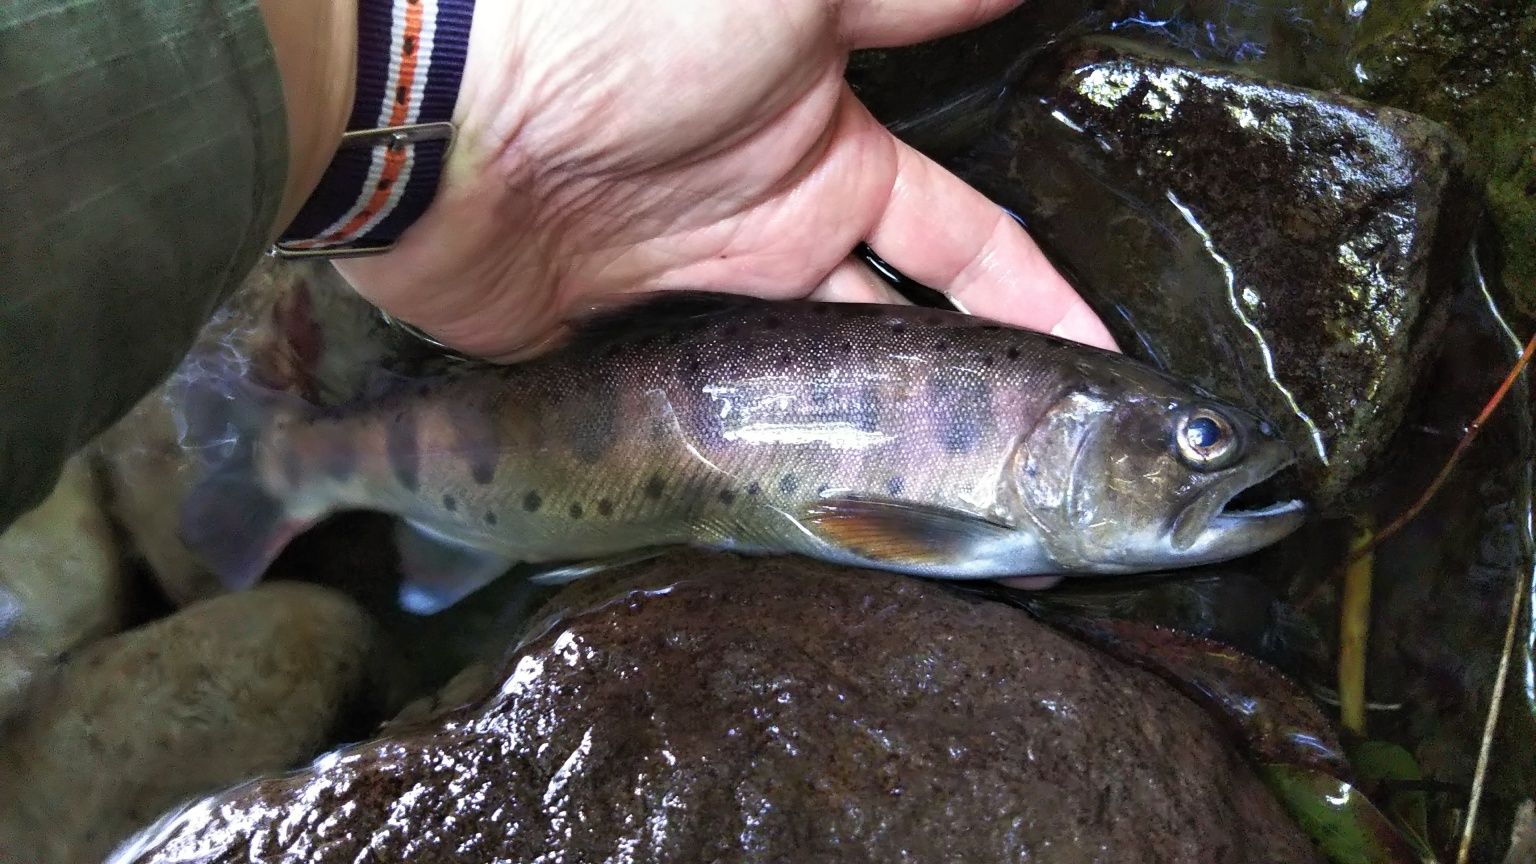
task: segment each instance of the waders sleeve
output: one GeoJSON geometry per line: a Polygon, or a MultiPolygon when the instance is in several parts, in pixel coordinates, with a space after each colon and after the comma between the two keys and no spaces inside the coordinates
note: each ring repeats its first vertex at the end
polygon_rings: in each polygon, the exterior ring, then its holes
{"type": "Polygon", "coordinates": [[[288,144],[280,77],[256,0],[5,0],[0,3],[0,529],[35,504],[51,489],[62,461],[114,421],[171,371],[215,307],[241,280],[263,251],[284,190],[288,144]]]}

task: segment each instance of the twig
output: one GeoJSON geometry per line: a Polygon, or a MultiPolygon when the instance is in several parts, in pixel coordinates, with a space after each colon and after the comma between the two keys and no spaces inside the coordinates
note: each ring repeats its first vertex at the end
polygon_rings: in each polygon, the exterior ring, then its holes
{"type": "Polygon", "coordinates": [[[1433,497],[1437,494],[1493,412],[1503,401],[1536,351],[1536,334],[1532,335],[1516,363],[1482,411],[1472,422],[1447,461],[1431,483],[1413,505],[1384,528],[1368,543],[1352,552],[1350,562],[1362,558],[1417,517],[1433,497]]]}
{"type": "Polygon", "coordinates": [[[1467,864],[1475,832],[1480,802],[1484,787],[1508,675],[1517,623],[1523,603],[1525,588],[1520,572],[1516,569],[1516,577],[1501,657],[1492,693],[1470,794],[1467,814],[1457,858],[1457,864],[1467,864]]]}
{"type": "MultiPolygon", "coordinates": [[[[1349,558],[1345,566],[1343,591],[1339,609],[1340,621],[1338,668],[1338,694],[1342,726],[1354,734],[1364,736],[1367,710],[1365,686],[1371,606],[1371,597],[1374,557],[1368,553],[1362,556],[1349,558]]],[[[1361,518],[1358,533],[1353,545],[1356,549],[1367,546],[1373,538],[1369,516],[1361,518]]]]}

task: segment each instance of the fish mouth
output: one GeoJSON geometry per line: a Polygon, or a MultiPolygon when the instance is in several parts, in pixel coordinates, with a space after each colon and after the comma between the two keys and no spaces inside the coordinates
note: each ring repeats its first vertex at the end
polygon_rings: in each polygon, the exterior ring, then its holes
{"type": "Polygon", "coordinates": [[[1284,495],[1278,477],[1297,463],[1294,454],[1286,453],[1283,457],[1272,460],[1268,466],[1259,466],[1215,484],[1184,510],[1175,521],[1171,538],[1174,549],[1192,563],[1212,563],[1243,556],[1278,541],[1298,529],[1306,519],[1308,508],[1302,500],[1284,495]]]}

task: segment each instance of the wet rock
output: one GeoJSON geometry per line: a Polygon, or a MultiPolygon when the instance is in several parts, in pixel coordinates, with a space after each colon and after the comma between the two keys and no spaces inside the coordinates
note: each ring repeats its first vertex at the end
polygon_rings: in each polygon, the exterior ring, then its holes
{"type": "Polygon", "coordinates": [[[1412,4],[1371,3],[1352,54],[1359,76],[1349,89],[1371,100],[1418,112],[1448,125],[1467,142],[1476,168],[1486,177],[1489,205],[1498,227],[1505,285],[1529,314],[1536,313],[1536,225],[1536,5],[1527,0],[1437,0],[1412,4]]]}
{"type": "Polygon", "coordinates": [[[666,559],[620,577],[579,584],[556,601],[565,610],[513,653],[493,693],[436,721],[396,728],[379,740],[330,755],[298,774],[259,780],[184,808],[124,850],[118,861],[352,862],[359,857],[420,862],[479,860],[986,861],[1013,860],[1291,862],[1319,860],[1210,719],[1159,681],[1049,630],[1015,608],[970,600],[935,584],[796,561],[696,555],[666,559]]]}
{"type": "Polygon", "coordinates": [[[221,788],[253,774],[287,768],[312,756],[326,743],[363,687],[365,660],[371,641],[371,622],[340,594],[313,586],[274,584],[192,605],[170,617],[92,645],[67,661],[54,679],[38,684],[39,698],[0,742],[0,861],[39,864],[100,861],[116,843],[183,798],[221,788]]]}
{"type": "Polygon", "coordinates": [[[50,497],[0,535],[0,726],[20,706],[33,679],[55,663],[60,655],[121,626],[125,590],[117,545],[101,503],[99,485],[88,462],[78,457],[65,464],[59,482],[50,497]]]}
{"type": "Polygon", "coordinates": [[[1017,213],[1096,305],[1124,347],[1231,400],[1252,405],[1278,423],[1303,453],[1305,475],[1313,497],[1328,505],[1371,463],[1400,421],[1416,374],[1433,345],[1463,271],[1476,204],[1455,139],[1442,127],[1413,114],[1255,79],[1229,70],[1195,66],[1122,41],[1083,41],[1041,63],[1017,89],[1000,130],[954,164],[961,174],[1017,213]]]}

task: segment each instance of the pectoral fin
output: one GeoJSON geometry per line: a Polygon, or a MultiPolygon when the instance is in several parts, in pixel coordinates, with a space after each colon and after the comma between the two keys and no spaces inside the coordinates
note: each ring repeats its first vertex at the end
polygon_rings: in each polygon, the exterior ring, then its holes
{"type": "Polygon", "coordinates": [[[417,615],[432,615],[449,607],[503,575],[515,564],[515,560],[458,542],[429,527],[404,520],[397,528],[396,537],[402,575],[398,598],[402,608],[417,615]]]}
{"type": "Polygon", "coordinates": [[[944,507],[883,499],[843,497],[824,499],[813,504],[798,518],[801,524],[822,541],[874,562],[897,564],[938,566],[970,560],[983,552],[987,547],[1008,537],[1012,529],[971,513],[944,507]]]}

